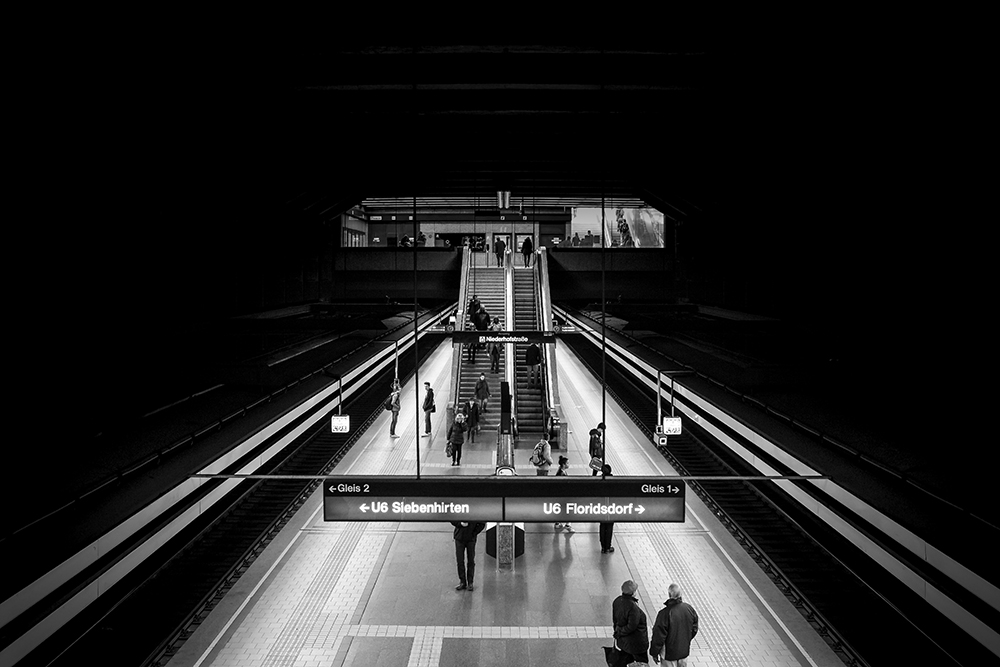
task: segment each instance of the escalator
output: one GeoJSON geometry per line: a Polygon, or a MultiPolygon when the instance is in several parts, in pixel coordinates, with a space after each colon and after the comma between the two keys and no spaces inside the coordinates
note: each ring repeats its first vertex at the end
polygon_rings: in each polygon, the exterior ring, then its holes
{"type": "MultiPolygon", "coordinates": [[[[500,373],[490,373],[491,360],[489,354],[485,346],[476,352],[475,360],[471,362],[468,348],[463,349],[460,366],[457,401],[461,403],[474,398],[476,383],[482,373],[487,380],[492,398],[485,413],[480,415],[480,425],[483,432],[490,431],[495,434],[500,420],[500,384],[502,379],[505,360],[505,346],[501,346],[500,361],[500,373]]],[[[505,290],[504,271],[498,268],[486,266],[472,266],[469,274],[466,301],[464,331],[476,330],[472,320],[472,314],[468,312],[468,301],[476,295],[491,317],[499,317],[502,323],[505,318],[505,290]]]]}
{"type": "MultiPolygon", "coordinates": [[[[516,344],[515,351],[516,414],[519,431],[519,439],[526,442],[535,442],[544,430],[545,418],[542,390],[540,385],[529,387],[528,367],[524,364],[528,344],[516,344]]],[[[537,303],[537,288],[534,270],[519,269],[514,271],[513,281],[514,295],[514,331],[540,331],[537,303]]]]}

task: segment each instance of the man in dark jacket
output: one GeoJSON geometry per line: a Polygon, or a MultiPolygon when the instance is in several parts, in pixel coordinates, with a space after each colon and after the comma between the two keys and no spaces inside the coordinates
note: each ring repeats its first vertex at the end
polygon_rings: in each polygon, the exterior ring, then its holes
{"type": "Polygon", "coordinates": [[[455,589],[474,591],[475,555],[475,548],[478,534],[486,528],[486,523],[460,522],[451,522],[454,527],[454,535],[458,573],[460,583],[455,589]]]}
{"type": "Polygon", "coordinates": [[[651,656],[658,662],[662,659],[666,667],[686,667],[689,654],[691,641],[698,633],[698,616],[692,606],[683,602],[679,585],[673,583],[668,586],[668,599],[665,603],[665,607],[658,612],[652,631],[652,640],[649,650],[651,656]]]}
{"type": "Polygon", "coordinates": [[[530,236],[524,238],[524,240],[522,244],[521,251],[523,258],[524,267],[527,268],[531,266],[531,256],[533,252],[533,243],[530,236]]]}
{"type": "Polygon", "coordinates": [[[455,420],[449,428],[447,435],[447,442],[451,445],[452,451],[452,466],[459,466],[460,464],[464,442],[464,435],[466,428],[464,414],[460,412],[455,415],[455,420]]]}
{"type": "Polygon", "coordinates": [[[425,396],[422,407],[425,417],[425,433],[423,433],[421,437],[429,437],[431,434],[431,414],[436,411],[436,409],[433,390],[430,385],[430,382],[424,382],[425,396]]]}
{"type": "Polygon", "coordinates": [[[541,352],[537,344],[533,343],[527,347],[525,354],[525,364],[528,368],[528,386],[530,387],[536,384],[540,387],[540,374],[541,352]]]}
{"type": "Polygon", "coordinates": [[[497,240],[494,250],[497,260],[497,266],[502,268],[503,264],[503,259],[506,249],[506,243],[502,240],[497,240]]]}
{"type": "Polygon", "coordinates": [[[474,396],[475,400],[479,406],[479,411],[480,415],[485,414],[488,406],[488,402],[491,397],[491,393],[488,382],[485,378],[485,374],[481,372],[474,388],[474,396]]]}
{"type": "Polygon", "coordinates": [[[647,653],[649,646],[647,631],[646,615],[639,605],[636,597],[637,585],[634,581],[628,580],[622,584],[622,594],[613,601],[612,613],[613,617],[613,635],[621,652],[618,665],[624,666],[634,662],[648,662],[647,653]]]}

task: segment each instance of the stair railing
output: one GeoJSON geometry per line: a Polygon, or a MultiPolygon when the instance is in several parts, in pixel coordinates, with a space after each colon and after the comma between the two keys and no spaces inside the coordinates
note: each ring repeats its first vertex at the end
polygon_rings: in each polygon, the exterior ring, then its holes
{"type": "MultiPolygon", "coordinates": [[[[566,434],[561,427],[562,413],[558,390],[556,354],[557,354],[557,344],[547,344],[541,346],[543,350],[542,379],[542,387],[543,415],[545,415],[545,430],[549,432],[550,444],[555,448],[566,449],[566,434]]],[[[534,273],[536,310],[541,332],[554,334],[550,285],[546,247],[540,247],[537,252],[534,273]]]]}
{"type": "MultiPolygon", "coordinates": [[[[512,259],[513,255],[509,248],[504,255],[504,309],[505,315],[504,330],[513,331],[515,322],[514,297],[514,272],[512,259]]],[[[517,409],[517,399],[515,366],[516,362],[514,343],[505,343],[505,353],[504,378],[510,388],[511,398],[511,419],[516,421],[517,409]]],[[[504,460],[509,460],[513,466],[514,436],[513,438],[513,427],[511,437],[501,437],[499,445],[504,448],[504,460]]]]}
{"type": "MultiPolygon", "coordinates": [[[[463,247],[458,250],[462,253],[462,260],[460,274],[460,281],[455,326],[455,331],[465,331],[466,311],[469,301],[468,295],[470,270],[472,261],[471,256],[471,251],[469,247],[463,247]]],[[[446,430],[453,423],[459,399],[461,374],[463,358],[463,345],[453,343],[453,353],[451,385],[451,399],[447,405],[446,412],[446,430]]]]}

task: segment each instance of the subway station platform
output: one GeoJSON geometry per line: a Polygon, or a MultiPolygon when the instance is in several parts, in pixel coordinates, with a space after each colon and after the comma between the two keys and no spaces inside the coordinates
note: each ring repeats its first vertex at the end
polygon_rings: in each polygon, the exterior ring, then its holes
{"type": "MultiPolygon", "coordinates": [[[[485,550],[485,535],[477,541],[475,591],[458,591],[451,524],[380,522],[324,522],[320,488],[171,660],[170,665],[207,667],[397,665],[422,666],[481,665],[556,666],[605,664],[601,647],[612,645],[611,605],[623,581],[634,579],[650,628],[671,583],[678,583],[701,619],[689,662],[700,667],[812,665],[830,667],[843,664],[692,492],[687,495],[685,523],[618,523],[614,532],[615,553],[601,554],[597,523],[573,523],[573,531],[557,530],[552,523],[525,524],[525,551],[510,570],[500,570],[485,550]]],[[[446,411],[434,413],[432,438],[421,438],[420,393],[412,380],[404,387],[396,439],[389,438],[389,412],[379,417],[336,469],[335,475],[416,475],[418,459],[421,477],[494,474],[494,440],[484,435],[465,445],[461,466],[454,467],[444,453],[446,411]]],[[[566,451],[553,452],[570,457],[570,475],[586,475],[588,432],[602,416],[601,387],[566,347],[558,342],[560,399],[569,429],[566,451]]],[[[615,403],[608,400],[604,419],[608,427],[608,460],[616,476],[651,476],[676,474],[615,403]]],[[[449,404],[450,346],[441,346],[420,369],[418,382],[431,381],[438,407],[449,404]]],[[[516,458],[518,475],[535,475],[523,446],[516,458]]]]}

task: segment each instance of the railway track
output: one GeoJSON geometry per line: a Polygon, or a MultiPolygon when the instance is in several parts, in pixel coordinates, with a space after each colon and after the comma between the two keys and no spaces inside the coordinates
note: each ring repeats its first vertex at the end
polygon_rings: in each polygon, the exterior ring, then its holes
{"type": "MultiPolygon", "coordinates": [[[[54,636],[31,657],[32,661],[55,667],[93,663],[158,667],[165,665],[319,485],[319,480],[245,480],[216,506],[221,508],[191,525],[113,589],[54,636]]],[[[356,422],[350,434],[331,434],[325,421],[291,444],[279,462],[258,473],[288,475],[325,475],[331,471],[380,412],[393,372],[391,368],[369,382],[367,389],[344,404],[356,422]]],[[[411,376],[415,367],[413,348],[400,355],[399,370],[401,379],[411,376]]],[[[421,338],[420,355],[423,362],[444,336],[429,334],[421,338]]]]}
{"type": "MultiPolygon", "coordinates": [[[[854,547],[806,512],[784,492],[765,482],[689,481],[689,485],[847,666],[915,664],[969,665],[978,663],[963,658],[954,644],[940,645],[940,637],[930,638],[907,619],[929,613],[925,603],[874,565],[854,547]],[[877,588],[867,582],[877,582],[877,588]]],[[[681,476],[759,475],[689,420],[685,419],[683,436],[671,436],[667,447],[657,448],[681,476]]],[[[607,393],[651,439],[651,425],[656,423],[657,411],[654,392],[640,385],[608,356],[605,377],[607,393]]],[[[596,377],[601,377],[601,351],[582,337],[568,336],[562,338],[596,377]]]]}

